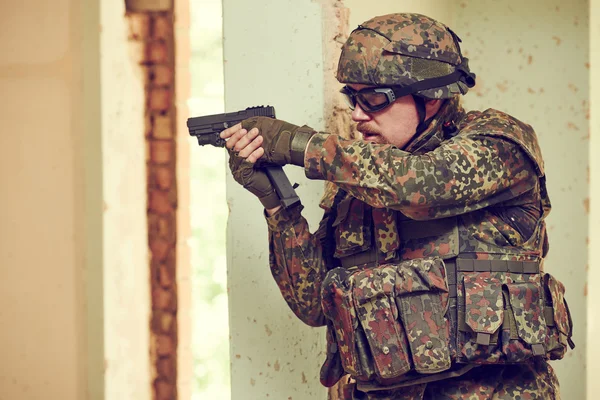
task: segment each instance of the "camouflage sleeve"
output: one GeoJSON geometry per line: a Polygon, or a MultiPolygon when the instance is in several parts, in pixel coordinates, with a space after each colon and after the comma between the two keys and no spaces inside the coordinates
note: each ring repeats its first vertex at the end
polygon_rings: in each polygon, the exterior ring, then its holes
{"type": "Polygon", "coordinates": [[[374,144],[362,141],[343,140],[338,135],[318,134],[312,138],[306,151],[305,164],[306,176],[311,179],[321,179],[333,182],[353,196],[376,208],[392,208],[400,211],[410,218],[420,220],[440,218],[461,214],[497,204],[521,195],[538,185],[538,179],[533,165],[529,158],[518,145],[507,140],[487,136],[459,135],[443,143],[433,151],[420,155],[413,155],[390,145],[374,144]]]}
{"type": "Polygon", "coordinates": [[[272,274],[285,300],[296,316],[309,326],[324,326],[325,322],[320,299],[321,283],[326,271],[322,255],[321,245],[316,235],[310,233],[307,221],[301,214],[302,205],[291,209],[281,209],[273,215],[266,217],[269,229],[269,262],[272,274]]]}

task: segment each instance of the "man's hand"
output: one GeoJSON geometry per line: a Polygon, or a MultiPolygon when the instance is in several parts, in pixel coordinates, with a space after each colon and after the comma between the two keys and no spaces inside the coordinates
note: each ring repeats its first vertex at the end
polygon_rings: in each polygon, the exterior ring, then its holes
{"type": "Polygon", "coordinates": [[[281,208],[280,200],[265,172],[254,167],[254,163],[263,155],[264,149],[260,146],[263,140],[261,136],[258,136],[258,128],[249,132],[241,127],[240,123],[221,132],[220,136],[227,139],[226,146],[230,156],[229,163],[230,169],[235,180],[259,199],[270,216],[281,208]]]}
{"type": "Polygon", "coordinates": [[[262,139],[261,147],[265,150],[259,163],[263,162],[282,166],[288,164],[304,166],[304,154],[309,140],[315,132],[312,128],[305,126],[300,127],[281,120],[265,117],[252,117],[241,122],[242,128],[253,134],[255,129],[262,139]]]}

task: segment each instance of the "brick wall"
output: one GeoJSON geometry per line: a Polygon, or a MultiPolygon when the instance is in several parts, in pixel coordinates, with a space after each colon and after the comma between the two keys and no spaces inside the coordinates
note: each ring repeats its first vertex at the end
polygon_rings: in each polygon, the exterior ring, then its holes
{"type": "Polygon", "coordinates": [[[129,24],[129,39],[141,66],[144,76],[146,100],[145,115],[146,125],[144,134],[146,139],[147,182],[148,204],[148,243],[150,252],[149,263],[151,282],[152,305],[150,327],[150,351],[153,373],[154,400],[177,399],[177,296],[176,273],[176,219],[177,201],[176,178],[176,157],[174,87],[174,53],[173,10],[157,12],[128,12],[127,16],[129,24]]]}

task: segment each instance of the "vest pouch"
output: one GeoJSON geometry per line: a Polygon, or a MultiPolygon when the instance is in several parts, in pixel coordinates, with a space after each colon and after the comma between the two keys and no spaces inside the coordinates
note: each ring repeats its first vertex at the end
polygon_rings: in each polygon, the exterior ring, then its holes
{"type": "Polygon", "coordinates": [[[357,347],[357,332],[359,325],[352,296],[349,278],[351,274],[348,270],[338,267],[328,272],[322,284],[321,298],[321,302],[324,314],[331,322],[336,344],[336,351],[339,352],[341,363],[345,371],[353,376],[365,379],[369,378],[368,374],[361,365],[360,359],[366,356],[360,357],[357,347]]]}
{"type": "Polygon", "coordinates": [[[534,281],[528,282],[510,283],[503,285],[503,292],[505,307],[505,313],[502,334],[502,349],[507,363],[521,363],[535,356],[545,356],[546,330],[542,305],[543,304],[541,286],[539,282],[539,274],[530,276],[534,281]]]}
{"type": "Polygon", "coordinates": [[[462,289],[458,291],[459,301],[459,323],[458,346],[461,352],[458,358],[460,362],[481,364],[498,363],[502,356],[501,346],[498,339],[504,316],[504,306],[502,290],[502,273],[482,272],[464,273],[462,289]]]}
{"type": "Polygon", "coordinates": [[[550,274],[546,273],[544,276],[544,284],[546,304],[544,309],[544,313],[547,329],[546,347],[549,359],[553,360],[562,359],[567,351],[567,345],[572,349],[576,346],[571,339],[573,326],[570,312],[565,297],[565,288],[563,284],[550,274]]]}
{"type": "Polygon", "coordinates": [[[424,374],[433,374],[449,369],[451,365],[451,361],[449,345],[449,323],[445,315],[448,307],[449,293],[444,263],[440,258],[427,258],[407,261],[397,264],[395,288],[396,302],[400,315],[400,319],[410,346],[410,352],[415,371],[424,374]]]}
{"type": "Polygon", "coordinates": [[[353,295],[355,302],[357,315],[367,341],[375,374],[374,379],[383,384],[394,382],[394,379],[400,377],[410,371],[412,367],[409,352],[409,347],[404,330],[398,319],[398,313],[394,296],[394,285],[396,277],[396,268],[392,265],[385,265],[371,269],[365,269],[354,274],[352,278],[353,284],[353,295]]]}

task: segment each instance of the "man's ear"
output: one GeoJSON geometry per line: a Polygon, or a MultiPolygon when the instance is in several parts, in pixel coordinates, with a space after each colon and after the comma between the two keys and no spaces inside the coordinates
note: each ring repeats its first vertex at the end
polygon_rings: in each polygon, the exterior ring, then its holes
{"type": "Polygon", "coordinates": [[[425,102],[426,120],[430,118],[436,114],[444,103],[444,99],[434,99],[436,100],[431,99],[433,100],[428,100],[425,102]]]}

